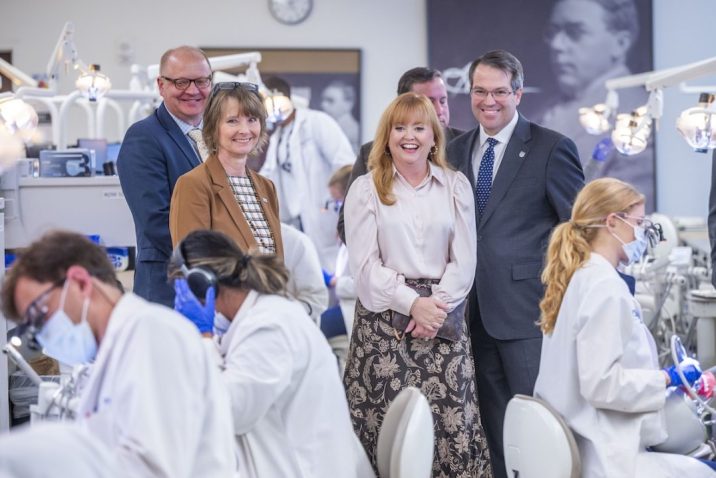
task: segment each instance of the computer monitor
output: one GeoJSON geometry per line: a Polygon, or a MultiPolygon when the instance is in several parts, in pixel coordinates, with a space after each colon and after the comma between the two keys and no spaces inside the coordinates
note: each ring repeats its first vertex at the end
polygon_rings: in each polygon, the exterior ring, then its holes
{"type": "Polygon", "coordinates": [[[95,169],[97,174],[102,175],[103,173],[103,168],[104,164],[107,160],[108,145],[106,139],[78,139],[78,147],[93,150],[95,151],[95,169]]]}

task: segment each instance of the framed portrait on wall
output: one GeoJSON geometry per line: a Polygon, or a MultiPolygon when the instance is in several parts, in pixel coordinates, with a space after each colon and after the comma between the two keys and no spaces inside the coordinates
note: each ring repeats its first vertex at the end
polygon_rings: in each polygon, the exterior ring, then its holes
{"type": "MultiPolygon", "coordinates": [[[[292,95],[298,105],[325,112],[334,118],[346,135],[355,152],[360,145],[360,135],[361,115],[360,106],[361,84],[361,49],[286,49],[264,48],[223,48],[203,47],[209,57],[254,51],[261,52],[262,60],[258,67],[262,78],[276,76],[285,80],[291,85],[292,95]]],[[[241,73],[241,69],[226,71],[233,74],[241,73]]]]}
{"type": "MultiPolygon", "coordinates": [[[[652,138],[646,150],[634,156],[626,156],[615,150],[608,131],[598,135],[590,135],[579,123],[579,108],[605,102],[607,91],[604,85],[606,80],[653,70],[652,0],[505,0],[498,2],[483,0],[427,0],[429,64],[443,71],[448,88],[453,127],[470,130],[476,126],[470,107],[468,68],[471,62],[485,52],[496,49],[504,49],[514,54],[523,65],[525,76],[524,93],[517,110],[528,119],[560,132],[575,141],[588,180],[604,176],[612,176],[634,184],[647,198],[647,211],[655,210],[655,151],[652,138]]],[[[648,95],[643,87],[618,89],[619,102],[618,113],[628,113],[647,103],[648,95]]]]}

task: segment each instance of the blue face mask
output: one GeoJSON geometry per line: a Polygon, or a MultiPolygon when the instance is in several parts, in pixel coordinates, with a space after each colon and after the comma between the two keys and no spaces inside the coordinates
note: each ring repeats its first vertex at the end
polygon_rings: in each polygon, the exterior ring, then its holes
{"type": "Polygon", "coordinates": [[[641,227],[632,225],[627,221],[619,216],[617,217],[632,227],[634,231],[634,240],[628,243],[626,243],[616,235],[613,231],[612,234],[622,245],[623,250],[627,258],[626,262],[621,261],[623,265],[628,266],[638,261],[644,254],[647,248],[648,243],[644,229],[641,227]]]}
{"type": "Polygon", "coordinates": [[[97,343],[93,333],[87,321],[87,317],[90,301],[87,297],[83,303],[81,320],[79,324],[74,324],[64,311],[64,304],[67,292],[68,281],[65,281],[61,296],[59,308],[49,319],[36,336],[37,341],[42,345],[45,353],[58,361],[71,366],[88,363],[94,360],[97,352],[97,343]]]}

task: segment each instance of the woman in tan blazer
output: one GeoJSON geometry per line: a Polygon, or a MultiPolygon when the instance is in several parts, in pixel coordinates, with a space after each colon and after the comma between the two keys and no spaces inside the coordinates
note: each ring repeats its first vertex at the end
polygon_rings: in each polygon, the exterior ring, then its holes
{"type": "MultiPolygon", "coordinates": [[[[262,252],[283,257],[283,250],[279,219],[278,200],[273,182],[246,167],[247,158],[266,143],[266,111],[255,84],[248,83],[226,82],[214,85],[204,113],[202,137],[209,154],[204,163],[180,177],[175,186],[171,200],[169,224],[173,246],[177,245],[192,230],[205,229],[220,231],[232,238],[243,251],[256,248],[262,252]]],[[[205,145],[197,145],[200,151],[205,145]]]]}

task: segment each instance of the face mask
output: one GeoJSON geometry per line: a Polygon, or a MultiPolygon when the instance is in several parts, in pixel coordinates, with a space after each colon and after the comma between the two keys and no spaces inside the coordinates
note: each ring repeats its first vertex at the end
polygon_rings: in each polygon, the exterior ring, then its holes
{"type": "Polygon", "coordinates": [[[228,330],[231,323],[221,312],[216,312],[214,319],[214,333],[217,335],[224,335],[228,330]]]}
{"type": "Polygon", "coordinates": [[[67,292],[68,283],[66,280],[61,295],[59,308],[49,319],[36,336],[37,340],[43,347],[45,354],[59,361],[70,366],[92,362],[97,354],[97,342],[87,321],[87,315],[90,301],[87,297],[83,304],[81,320],[79,324],[74,324],[64,311],[64,304],[67,292]]]}
{"type": "Polygon", "coordinates": [[[627,244],[613,232],[610,233],[622,244],[623,250],[627,258],[626,263],[622,262],[623,265],[628,266],[638,261],[644,254],[647,248],[647,240],[645,232],[642,227],[634,226],[624,219],[619,216],[616,216],[621,220],[629,225],[633,228],[635,239],[627,244]]]}

